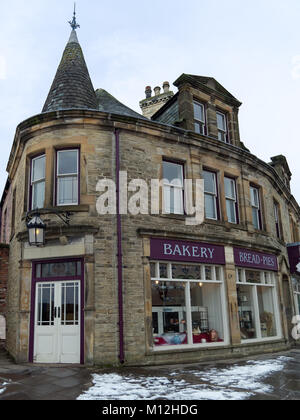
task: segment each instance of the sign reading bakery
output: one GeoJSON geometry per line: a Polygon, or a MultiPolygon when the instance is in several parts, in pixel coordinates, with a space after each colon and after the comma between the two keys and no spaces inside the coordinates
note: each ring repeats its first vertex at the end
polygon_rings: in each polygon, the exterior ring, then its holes
{"type": "Polygon", "coordinates": [[[236,266],[249,268],[265,270],[270,271],[278,271],[278,264],[277,257],[271,254],[262,253],[251,250],[239,248],[234,248],[234,257],[236,266]]]}
{"type": "Polygon", "coordinates": [[[190,242],[174,240],[152,238],[150,243],[151,249],[151,259],[156,260],[162,260],[186,262],[225,265],[225,254],[224,247],[218,245],[194,242],[190,242]]]}

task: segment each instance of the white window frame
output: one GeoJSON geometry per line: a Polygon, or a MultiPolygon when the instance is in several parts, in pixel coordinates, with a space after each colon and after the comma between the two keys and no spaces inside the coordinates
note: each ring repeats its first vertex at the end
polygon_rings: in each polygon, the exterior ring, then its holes
{"type": "Polygon", "coordinates": [[[227,209],[227,205],[226,208],[226,210],[228,222],[234,224],[238,224],[238,220],[237,207],[238,205],[237,200],[236,181],[234,178],[232,178],[225,176],[224,179],[224,186],[225,196],[226,202],[229,201],[232,203],[233,203],[234,212],[234,216],[235,220],[234,221],[230,221],[227,209]],[[234,192],[234,197],[228,196],[226,193],[226,180],[228,180],[232,183],[234,192]]]}
{"type": "Polygon", "coordinates": [[[261,204],[260,189],[257,187],[250,185],[250,198],[251,202],[252,212],[254,211],[256,212],[257,216],[258,223],[258,227],[254,225],[254,223],[253,212],[252,215],[252,221],[254,228],[258,230],[262,230],[262,219],[261,204]],[[257,204],[255,201],[255,196],[254,191],[256,191],[257,195],[257,204]]]}
{"type": "Polygon", "coordinates": [[[75,148],[71,149],[57,150],[56,153],[56,206],[60,207],[65,206],[74,206],[79,204],[79,149],[75,148]],[[59,203],[59,179],[63,178],[67,178],[69,177],[77,177],[77,201],[73,203],[59,203]],[[61,175],[58,173],[59,169],[59,155],[62,153],[70,152],[74,152],[75,150],[77,153],[77,172],[75,173],[61,174],[61,175]]]}
{"type": "Polygon", "coordinates": [[[194,114],[194,118],[195,132],[202,135],[206,135],[206,109],[205,105],[200,102],[196,100],[194,100],[193,103],[194,114]],[[200,120],[197,118],[196,117],[195,110],[195,106],[199,106],[202,108],[202,112],[204,117],[204,120],[200,120]],[[200,126],[200,134],[196,129],[196,124],[200,126]]]}
{"type": "Polygon", "coordinates": [[[224,127],[220,127],[218,123],[218,117],[217,120],[218,138],[221,141],[225,143],[228,143],[228,131],[227,116],[226,114],[219,111],[217,111],[216,114],[222,116],[224,123],[224,127]]]}
{"type": "MultiPolygon", "coordinates": [[[[181,179],[175,179],[170,182],[167,179],[163,178],[163,204],[164,214],[173,214],[184,215],[184,165],[181,163],[164,160],[163,165],[166,163],[176,165],[181,168],[181,179]],[[180,197],[180,202],[175,205],[174,201],[174,210],[173,212],[171,208],[170,201],[166,199],[169,195],[170,199],[173,190],[174,200],[176,196],[180,197]],[[176,191],[179,193],[177,194],[174,193],[176,191]]],[[[164,172],[164,167],[163,170],[164,172]]]]}
{"type": "Polygon", "coordinates": [[[283,338],[281,322],[279,308],[278,292],[277,283],[277,278],[276,273],[270,271],[266,272],[263,271],[244,268],[237,268],[236,271],[237,286],[249,286],[252,288],[253,310],[254,310],[255,326],[256,334],[257,338],[253,339],[241,339],[241,342],[246,344],[250,343],[254,343],[271,341],[278,340],[283,338]],[[257,288],[259,287],[272,288],[272,294],[274,310],[275,325],[276,327],[277,335],[272,337],[262,337],[261,328],[259,306],[258,299],[258,295],[257,288]],[[260,272],[260,284],[247,282],[246,279],[246,270],[260,272]]]}
{"type": "Polygon", "coordinates": [[[34,206],[35,188],[38,184],[44,183],[44,203],[45,201],[45,195],[46,175],[46,155],[42,154],[31,159],[30,176],[30,189],[31,191],[30,196],[31,194],[30,210],[35,210],[34,206]],[[44,177],[37,179],[36,178],[33,182],[34,169],[33,171],[34,166],[34,162],[35,162],[40,159],[44,159],[44,177]]]}
{"type": "Polygon", "coordinates": [[[204,200],[207,194],[208,195],[213,197],[214,208],[216,217],[215,218],[209,217],[208,218],[205,212],[205,218],[209,220],[219,220],[218,209],[218,198],[219,200],[218,194],[217,175],[215,172],[208,170],[204,169],[203,172],[204,174],[204,172],[208,173],[213,174],[214,178],[214,180],[215,192],[207,191],[205,189],[205,182],[204,185],[204,200]]]}
{"type": "MultiPolygon", "coordinates": [[[[185,288],[185,299],[186,305],[185,310],[186,314],[187,336],[188,343],[193,343],[192,322],[192,317],[193,307],[191,306],[190,283],[215,284],[219,284],[220,286],[221,308],[224,336],[223,342],[187,344],[181,345],[171,345],[157,346],[153,345],[153,350],[156,352],[162,352],[172,350],[218,347],[223,347],[229,345],[230,342],[229,337],[229,322],[227,310],[227,301],[224,280],[224,270],[222,266],[205,264],[192,264],[179,262],[155,261],[151,261],[150,264],[155,264],[155,277],[151,277],[151,284],[154,282],[178,282],[185,283],[189,286],[185,288]],[[189,279],[177,279],[172,277],[172,264],[180,264],[192,266],[196,265],[201,267],[201,278],[193,280],[189,279]],[[160,278],[159,264],[167,265],[167,278],[160,278]],[[212,268],[212,276],[213,280],[206,280],[205,269],[206,265],[212,268]],[[220,280],[216,280],[216,268],[219,268],[220,280]]],[[[181,309],[177,307],[177,312],[181,309]]],[[[151,311],[153,309],[151,303],[151,311]]]]}

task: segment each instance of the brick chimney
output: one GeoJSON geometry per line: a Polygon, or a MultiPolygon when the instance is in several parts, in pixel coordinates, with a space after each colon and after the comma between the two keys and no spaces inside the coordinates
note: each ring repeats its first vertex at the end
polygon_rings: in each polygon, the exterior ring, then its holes
{"type": "Polygon", "coordinates": [[[154,96],[152,96],[152,90],[150,86],[147,86],[145,90],[146,98],[140,101],[140,107],[144,116],[147,118],[151,119],[152,115],[154,115],[168,100],[174,96],[174,92],[170,91],[170,86],[169,82],[163,82],[163,93],[161,93],[161,87],[157,85],[154,89],[154,96]]]}

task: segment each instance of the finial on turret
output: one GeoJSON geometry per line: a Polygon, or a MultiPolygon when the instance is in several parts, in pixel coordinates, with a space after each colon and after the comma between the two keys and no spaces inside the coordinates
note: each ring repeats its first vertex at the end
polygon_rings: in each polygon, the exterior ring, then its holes
{"type": "Polygon", "coordinates": [[[71,26],[73,30],[77,30],[76,29],[81,27],[79,26],[81,25],[77,24],[76,17],[76,3],[74,3],[74,12],[72,21],[67,22],[71,25],[71,26]]]}

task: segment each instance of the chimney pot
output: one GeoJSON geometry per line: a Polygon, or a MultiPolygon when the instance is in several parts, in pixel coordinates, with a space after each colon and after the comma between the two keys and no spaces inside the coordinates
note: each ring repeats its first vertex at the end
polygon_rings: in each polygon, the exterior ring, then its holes
{"type": "Polygon", "coordinates": [[[158,86],[154,88],[155,93],[155,97],[156,96],[160,95],[161,90],[162,89],[158,86]]]}
{"type": "Polygon", "coordinates": [[[151,86],[147,86],[145,90],[146,98],[151,98],[152,94],[152,91],[151,86]]]}
{"type": "Polygon", "coordinates": [[[170,88],[170,86],[169,81],[168,83],[167,81],[163,83],[163,85],[164,93],[168,93],[170,88]]]}

